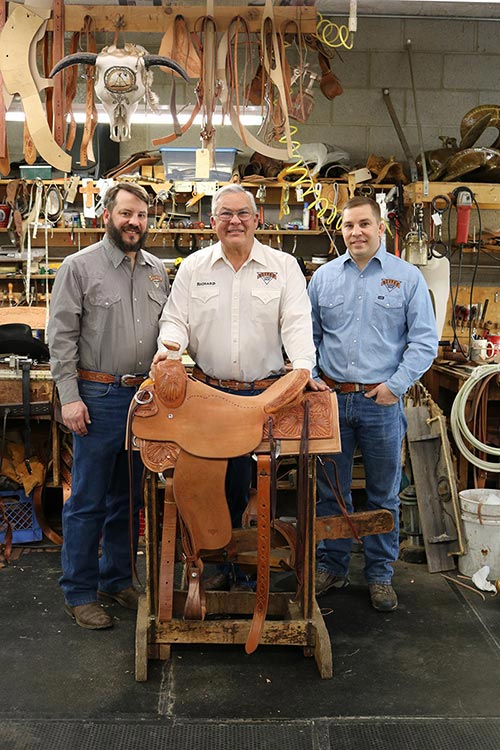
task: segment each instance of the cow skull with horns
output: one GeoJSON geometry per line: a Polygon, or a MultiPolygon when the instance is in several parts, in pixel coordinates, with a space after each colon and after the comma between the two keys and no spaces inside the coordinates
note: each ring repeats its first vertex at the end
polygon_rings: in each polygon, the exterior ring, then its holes
{"type": "Polygon", "coordinates": [[[131,139],[131,118],[142,98],[144,98],[149,107],[154,110],[158,102],[158,96],[151,91],[152,75],[149,67],[160,65],[170,69],[189,82],[186,72],[174,61],[163,56],[149,54],[146,49],[138,45],[127,43],[122,49],[113,45],[105,47],[98,53],[76,53],[65,56],[54,67],[50,73],[51,78],[67,67],[78,64],[91,65],[96,67],[95,93],[103,105],[110,119],[110,139],[119,142],[131,139]]]}

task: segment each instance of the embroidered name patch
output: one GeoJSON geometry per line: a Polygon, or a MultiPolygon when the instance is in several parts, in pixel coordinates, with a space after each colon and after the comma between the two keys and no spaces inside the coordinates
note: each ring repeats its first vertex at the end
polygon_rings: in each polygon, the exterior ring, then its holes
{"type": "Polygon", "coordinates": [[[163,280],[163,278],[161,275],[151,274],[149,276],[150,281],[153,283],[156,288],[160,288],[159,287],[163,280]]]}
{"type": "Polygon", "coordinates": [[[257,272],[257,278],[258,280],[262,280],[266,285],[270,283],[270,281],[275,280],[276,280],[278,275],[277,272],[265,271],[267,272],[257,272]]]}
{"type": "Polygon", "coordinates": [[[401,285],[401,282],[397,280],[393,279],[382,279],[381,281],[381,285],[387,287],[388,291],[392,291],[394,289],[399,289],[401,285]]]}
{"type": "Polygon", "coordinates": [[[215,286],[217,282],[213,281],[198,281],[197,283],[196,281],[196,286],[200,287],[207,286],[215,286]]]}

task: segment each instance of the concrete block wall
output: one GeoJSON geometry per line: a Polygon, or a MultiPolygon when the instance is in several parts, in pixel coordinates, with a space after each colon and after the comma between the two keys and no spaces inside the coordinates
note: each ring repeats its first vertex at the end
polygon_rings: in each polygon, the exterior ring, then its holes
{"type": "MultiPolygon", "coordinates": [[[[410,39],[418,111],[425,150],[441,147],[440,136],[453,137],[460,141],[460,121],[470,109],[482,103],[500,105],[500,49],[498,42],[500,23],[496,21],[400,18],[380,18],[360,17],[352,51],[341,48],[332,63],[333,70],[343,85],[344,93],[332,101],[327,100],[315,85],[315,106],[307,123],[298,125],[297,139],[303,143],[322,142],[337,146],[350,154],[352,166],[364,165],[370,153],[405,162],[405,156],[385,104],[382,89],[387,88],[412,153],[417,156],[420,149],[406,40],[410,39]]],[[[121,146],[124,158],[135,151],[150,147],[150,140],[165,133],[161,126],[142,126],[132,142],[121,146]]],[[[236,147],[242,150],[241,161],[251,153],[229,126],[217,130],[217,145],[221,147],[236,147]]],[[[180,146],[199,147],[199,129],[194,127],[175,143],[180,146]]],[[[477,145],[490,146],[499,132],[488,128],[477,145]]],[[[168,102],[168,88],[160,99],[168,102]]],[[[155,81],[161,87],[158,74],[155,81]]]]}

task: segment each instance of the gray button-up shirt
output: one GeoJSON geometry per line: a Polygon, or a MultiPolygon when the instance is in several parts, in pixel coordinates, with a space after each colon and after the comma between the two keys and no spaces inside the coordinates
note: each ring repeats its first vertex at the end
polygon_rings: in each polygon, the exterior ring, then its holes
{"type": "Polygon", "coordinates": [[[147,373],[156,350],[160,316],[169,292],[168,276],[160,259],[142,250],[138,252],[133,271],[130,260],[106,235],[101,241],[66,258],[58,271],[51,295],[48,331],[51,371],[63,405],[80,399],[77,380],[77,368],[119,375],[130,373],[147,373]]]}

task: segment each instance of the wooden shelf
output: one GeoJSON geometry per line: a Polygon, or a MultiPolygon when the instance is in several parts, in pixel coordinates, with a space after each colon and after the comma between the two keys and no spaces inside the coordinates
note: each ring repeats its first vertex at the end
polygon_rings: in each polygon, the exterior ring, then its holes
{"type": "MultiPolygon", "coordinates": [[[[149,32],[164,33],[172,23],[176,15],[182,15],[192,29],[197,20],[206,15],[207,11],[206,6],[201,3],[197,6],[168,6],[163,7],[149,6],[133,6],[65,5],[64,27],[66,32],[80,31],[83,27],[85,16],[91,15],[95,32],[109,32],[114,30],[119,22],[121,32],[149,32]]],[[[285,21],[296,21],[300,26],[302,33],[316,33],[317,15],[315,6],[280,6],[272,8],[277,29],[282,27],[285,21]]],[[[222,7],[218,5],[216,10],[217,14],[217,32],[224,32],[236,15],[244,18],[251,32],[260,32],[264,7],[246,6],[230,6],[222,7]]],[[[53,27],[53,20],[47,25],[50,31],[53,27]]]]}
{"type": "Polygon", "coordinates": [[[428,195],[424,194],[424,182],[415,182],[408,185],[404,186],[404,191],[406,202],[411,203],[430,203],[437,195],[450,195],[457,187],[465,187],[472,191],[477,202],[482,209],[496,209],[500,208],[500,184],[488,183],[470,183],[466,181],[460,182],[429,182],[428,195]]]}

